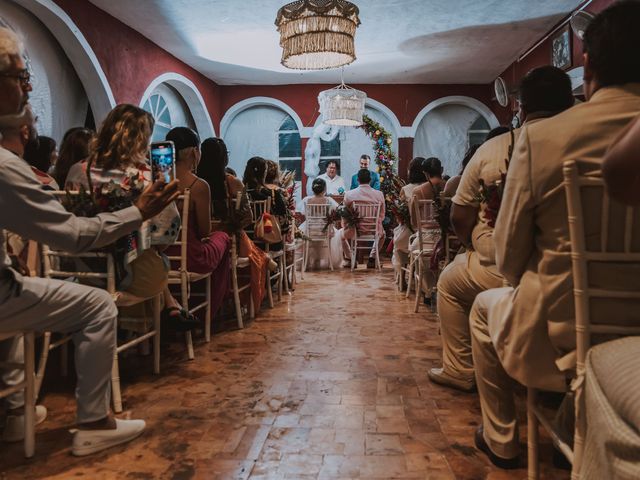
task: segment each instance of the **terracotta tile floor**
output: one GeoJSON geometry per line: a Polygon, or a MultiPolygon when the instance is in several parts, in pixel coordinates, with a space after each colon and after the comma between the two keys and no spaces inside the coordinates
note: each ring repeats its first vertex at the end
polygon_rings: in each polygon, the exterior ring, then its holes
{"type": "MultiPolygon", "coordinates": [[[[132,443],[82,460],[69,455],[70,433],[75,409],[71,379],[55,378],[57,367],[52,361],[43,401],[50,411],[49,419],[38,428],[36,458],[24,461],[20,444],[2,445],[0,452],[0,478],[177,479],[405,479],[524,479],[526,471],[505,472],[494,468],[473,447],[472,434],[480,419],[478,397],[432,385],[425,375],[428,368],[440,362],[440,340],[435,316],[424,311],[414,315],[411,303],[395,291],[389,268],[380,273],[372,271],[309,273],[293,295],[272,310],[267,310],[244,331],[225,331],[214,336],[210,344],[199,343],[194,362],[187,362],[178,342],[163,357],[162,375],[151,376],[151,358],[130,357],[121,362],[126,416],[145,418],[149,425],[145,435],[132,443]]],[[[570,476],[549,466],[550,448],[548,440],[542,449],[544,478],[566,479],[570,476]]]]}

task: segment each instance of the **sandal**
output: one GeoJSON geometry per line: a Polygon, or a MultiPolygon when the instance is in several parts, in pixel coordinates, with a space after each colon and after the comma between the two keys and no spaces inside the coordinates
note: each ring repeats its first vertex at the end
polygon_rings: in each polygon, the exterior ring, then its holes
{"type": "Polygon", "coordinates": [[[163,309],[161,313],[161,320],[165,321],[170,327],[179,331],[188,331],[201,326],[201,322],[193,315],[183,308],[175,307],[168,307],[163,309]],[[173,314],[174,312],[178,312],[178,314],[173,314]]]}

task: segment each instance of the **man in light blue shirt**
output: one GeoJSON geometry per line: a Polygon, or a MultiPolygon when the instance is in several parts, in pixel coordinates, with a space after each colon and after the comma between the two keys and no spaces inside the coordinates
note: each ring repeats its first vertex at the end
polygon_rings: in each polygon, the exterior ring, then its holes
{"type": "MultiPolygon", "coordinates": [[[[380,175],[376,172],[370,172],[371,176],[370,186],[376,190],[380,190],[380,175]]],[[[360,169],[369,169],[370,163],[370,158],[367,154],[363,154],[360,158],[360,169]]],[[[352,190],[359,187],[358,179],[358,175],[357,173],[352,176],[350,189],[352,190]]]]}

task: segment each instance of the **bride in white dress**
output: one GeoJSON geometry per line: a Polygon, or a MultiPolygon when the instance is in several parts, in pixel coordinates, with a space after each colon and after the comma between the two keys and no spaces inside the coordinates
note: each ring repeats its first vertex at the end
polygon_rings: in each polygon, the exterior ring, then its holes
{"type": "MultiPolygon", "coordinates": [[[[329,210],[333,212],[339,205],[333,198],[325,196],[326,190],[326,182],[320,178],[315,178],[312,184],[312,190],[313,194],[305,197],[296,205],[296,211],[304,215],[306,210],[306,205],[329,205],[329,210]]],[[[329,265],[327,261],[326,246],[322,245],[317,242],[310,242],[310,248],[307,269],[328,269],[329,265]]],[[[342,261],[342,229],[336,229],[334,225],[330,225],[331,261],[333,264],[334,268],[339,268],[342,261]]],[[[300,225],[300,230],[306,234],[306,221],[300,225]]]]}

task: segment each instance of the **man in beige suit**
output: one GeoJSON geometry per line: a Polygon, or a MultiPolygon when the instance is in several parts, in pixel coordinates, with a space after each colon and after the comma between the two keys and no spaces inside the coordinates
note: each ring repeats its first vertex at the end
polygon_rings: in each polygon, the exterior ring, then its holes
{"type": "MultiPolygon", "coordinates": [[[[432,382],[464,391],[475,390],[475,385],[469,325],[469,313],[475,297],[483,291],[502,286],[504,280],[496,268],[493,234],[493,222],[486,217],[484,205],[479,202],[478,195],[481,180],[490,185],[501,180],[501,173],[506,172],[509,153],[519,136],[521,128],[510,133],[500,135],[484,143],[475,154],[464,171],[460,184],[452,201],[452,223],[458,237],[467,246],[467,251],[458,255],[444,270],[438,282],[438,310],[441,322],[441,331],[443,347],[443,367],[429,369],[428,375],[432,382]]],[[[520,118],[525,120],[524,125],[530,125],[569,108],[574,103],[570,79],[563,71],[550,65],[532,70],[524,77],[519,88],[520,118]]]]}
{"type": "MultiPolygon", "coordinates": [[[[566,391],[567,371],[572,365],[572,353],[575,348],[575,330],[569,235],[562,169],[563,163],[569,160],[591,161],[598,169],[609,145],[640,112],[640,58],[634,48],[640,43],[640,1],[621,1],[602,12],[588,28],[584,39],[585,95],[588,101],[552,118],[523,128],[509,169],[505,193],[494,233],[497,267],[513,287],[490,290],[476,297],[470,316],[473,356],[482,410],[482,425],[476,433],[476,445],[497,465],[507,468],[516,467],[519,451],[518,432],[511,377],[527,386],[554,391],[566,391]]],[[[610,315],[626,315],[622,307],[612,306],[610,315]]],[[[605,284],[612,279],[602,278],[605,284]]]]}

